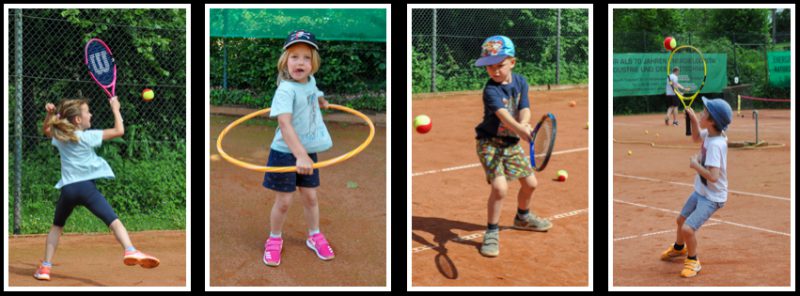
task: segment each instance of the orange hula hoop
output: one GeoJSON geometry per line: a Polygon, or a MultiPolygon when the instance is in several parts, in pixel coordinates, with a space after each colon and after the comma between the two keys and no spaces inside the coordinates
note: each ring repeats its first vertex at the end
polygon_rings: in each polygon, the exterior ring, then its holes
{"type": "MultiPolygon", "coordinates": [[[[229,124],[219,135],[216,145],[219,153],[222,158],[230,163],[243,168],[256,171],[263,172],[283,173],[290,172],[296,172],[296,166],[270,167],[257,165],[242,161],[232,157],[222,150],[222,142],[225,136],[231,129],[252,118],[269,112],[271,108],[266,108],[246,115],[229,124]]],[[[375,130],[373,122],[364,114],[352,108],[334,104],[330,104],[329,108],[349,113],[357,116],[365,121],[368,125],[370,129],[369,135],[365,141],[353,150],[337,157],[323,161],[315,163],[311,167],[315,169],[330,166],[341,162],[351,158],[361,152],[370,144],[374,137],[375,130]]]]}

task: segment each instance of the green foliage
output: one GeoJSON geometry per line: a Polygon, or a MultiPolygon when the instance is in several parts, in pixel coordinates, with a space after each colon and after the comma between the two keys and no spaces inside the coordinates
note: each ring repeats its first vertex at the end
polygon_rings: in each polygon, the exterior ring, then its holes
{"type": "MultiPolygon", "coordinates": [[[[212,38],[211,43],[211,105],[240,105],[256,108],[265,108],[270,105],[272,96],[277,88],[277,64],[282,51],[283,40],[246,38],[212,38]],[[227,81],[227,90],[224,86],[227,81]]],[[[321,68],[314,76],[319,89],[323,91],[330,102],[340,104],[349,100],[343,97],[358,97],[362,100],[378,99],[376,101],[362,104],[376,111],[385,111],[386,67],[385,43],[320,41],[321,68]]]]}

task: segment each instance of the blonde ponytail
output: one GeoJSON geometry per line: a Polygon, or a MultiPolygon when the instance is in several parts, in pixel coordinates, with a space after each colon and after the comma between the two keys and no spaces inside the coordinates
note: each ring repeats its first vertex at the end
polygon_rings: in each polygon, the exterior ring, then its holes
{"type": "Polygon", "coordinates": [[[65,142],[69,141],[75,143],[76,143],[80,140],[75,133],[77,127],[73,121],[75,117],[79,117],[81,114],[81,106],[88,103],[88,101],[84,99],[67,99],[61,101],[56,111],[56,116],[52,116],[47,124],[51,127],[51,133],[54,138],[60,141],[65,142]]]}

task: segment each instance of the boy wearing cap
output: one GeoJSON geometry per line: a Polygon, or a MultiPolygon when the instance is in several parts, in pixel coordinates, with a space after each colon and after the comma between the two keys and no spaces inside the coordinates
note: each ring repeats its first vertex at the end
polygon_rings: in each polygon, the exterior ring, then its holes
{"type": "Polygon", "coordinates": [[[492,186],[487,205],[488,209],[487,228],[480,251],[482,255],[489,257],[499,256],[499,219],[502,201],[508,191],[508,180],[520,180],[521,188],[518,194],[518,212],[514,219],[514,228],[523,230],[546,231],[552,227],[551,222],[538,217],[530,212],[531,198],[537,182],[529,162],[525,157],[524,151],[518,144],[520,139],[531,142],[530,107],[528,93],[528,84],[523,76],[511,73],[516,63],[514,45],[508,37],[498,35],[487,38],[483,43],[481,57],[476,61],[475,66],[485,67],[490,78],[485,85],[483,93],[484,113],[482,122],[475,128],[477,153],[486,175],[486,180],[492,186]]]}
{"type": "Polygon", "coordinates": [[[685,109],[691,120],[692,140],[696,143],[702,142],[700,153],[690,158],[690,167],[697,172],[694,185],[694,192],[690,195],[677,219],[677,234],[675,243],[662,253],[661,259],[667,261],[675,257],[689,256],[684,260],[684,267],[680,274],[683,277],[694,277],[700,272],[701,266],[697,257],[697,242],[695,234],[704,223],[718,210],[722,208],[727,200],[727,139],[724,132],[732,120],[732,110],[729,104],[722,99],[709,100],[703,96],[704,112],[699,120],[691,108],[685,109]]]}

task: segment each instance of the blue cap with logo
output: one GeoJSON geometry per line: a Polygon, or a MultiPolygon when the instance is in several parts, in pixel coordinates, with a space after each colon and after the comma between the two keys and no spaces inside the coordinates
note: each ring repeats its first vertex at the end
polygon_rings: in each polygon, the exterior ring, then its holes
{"type": "Polygon", "coordinates": [[[500,35],[496,35],[488,38],[483,42],[482,46],[481,57],[475,62],[475,66],[482,67],[496,64],[502,62],[507,57],[515,57],[515,47],[512,41],[508,37],[500,35]]]}
{"type": "Polygon", "coordinates": [[[315,38],[314,34],[305,30],[297,30],[290,33],[285,42],[283,48],[284,50],[290,46],[296,43],[300,42],[308,44],[312,46],[319,51],[319,47],[315,38]]]}

